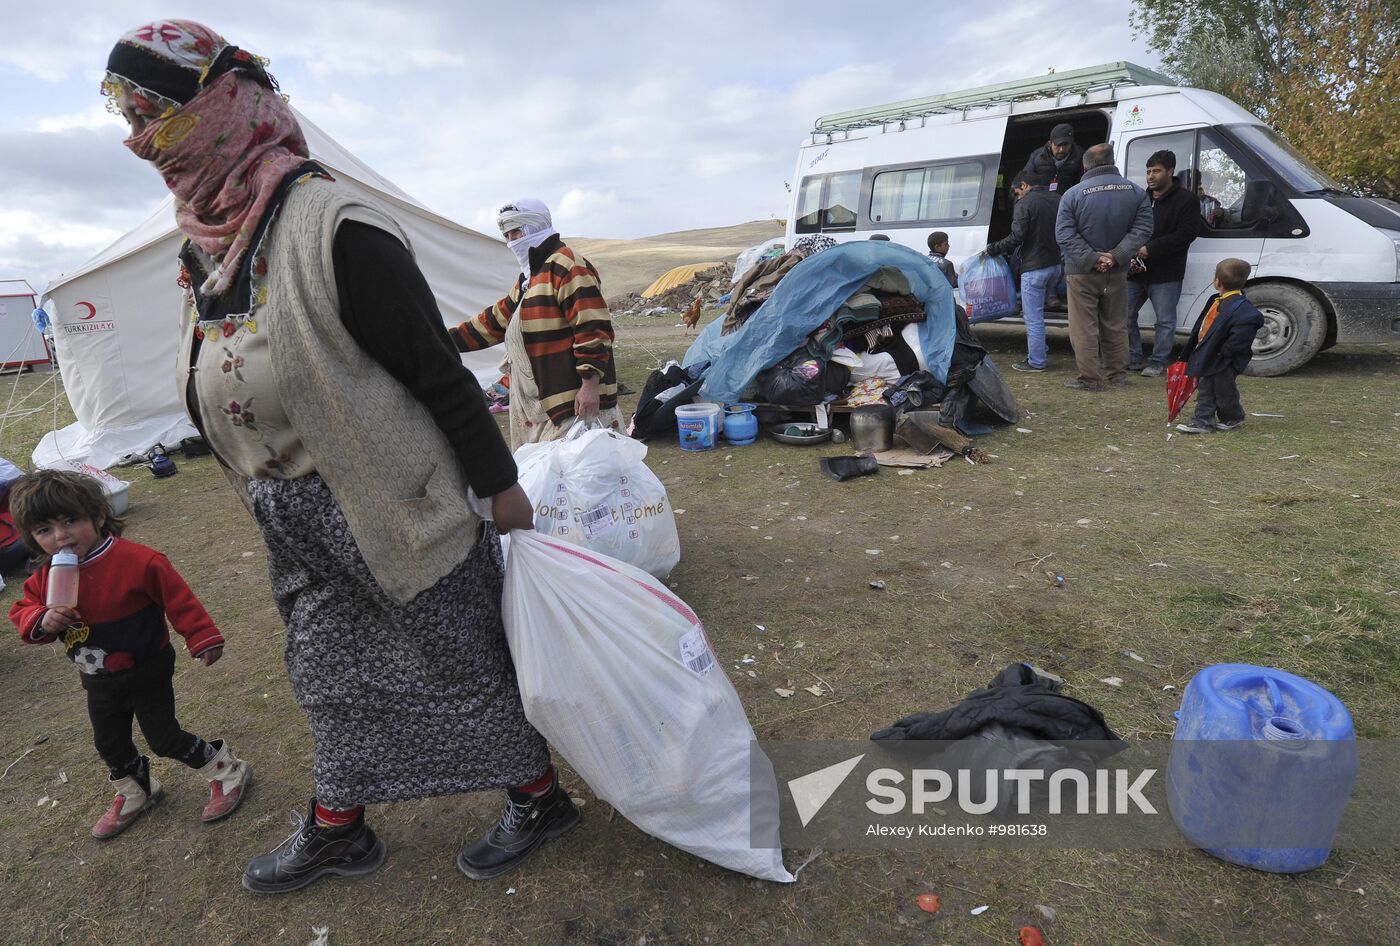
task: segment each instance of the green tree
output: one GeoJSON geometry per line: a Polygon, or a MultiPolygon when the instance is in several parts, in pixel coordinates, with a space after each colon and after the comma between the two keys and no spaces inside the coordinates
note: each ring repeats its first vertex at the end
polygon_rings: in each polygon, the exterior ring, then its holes
{"type": "Polygon", "coordinates": [[[1276,127],[1322,168],[1362,192],[1379,196],[1400,197],[1400,0],[1197,0],[1185,5],[1173,0],[1136,0],[1129,20],[1135,31],[1161,58],[1163,69],[1178,82],[1223,93],[1276,127]]]}

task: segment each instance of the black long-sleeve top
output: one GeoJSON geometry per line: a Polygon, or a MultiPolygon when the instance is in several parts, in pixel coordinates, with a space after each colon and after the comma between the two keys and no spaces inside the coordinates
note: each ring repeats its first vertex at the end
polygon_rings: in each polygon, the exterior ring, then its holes
{"type": "Polygon", "coordinates": [[[451,446],[471,487],[479,496],[488,497],[507,489],[517,481],[516,465],[473,374],[466,369],[448,335],[430,287],[407,248],[397,238],[372,225],[349,220],[339,226],[333,244],[333,260],[342,324],[363,350],[425,405],[451,446]]]}

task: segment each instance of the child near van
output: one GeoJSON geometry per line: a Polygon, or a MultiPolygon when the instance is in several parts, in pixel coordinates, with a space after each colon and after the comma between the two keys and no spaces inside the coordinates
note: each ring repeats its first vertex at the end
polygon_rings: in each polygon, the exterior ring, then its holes
{"type": "Polygon", "coordinates": [[[44,644],[59,640],[80,671],[98,753],[108,767],[116,795],[91,831],[100,841],[114,837],[160,800],[164,791],[132,740],[133,715],[153,753],[182,762],[209,781],[211,795],[201,817],[206,823],[221,820],[239,808],[251,780],[251,767],[235,756],[224,740],[207,741],[182,729],[175,715],[173,676],[175,658],[166,621],[184,638],[190,654],[208,667],[221,657],[225,641],[202,604],[163,554],[120,537],[124,522],[112,513],[98,480],[76,472],[44,470],[21,477],[10,489],[10,503],[16,525],[27,543],[44,561],[24,583],[22,596],[8,613],[25,643],[44,644]],[[61,550],[75,552],[79,563],[76,608],[46,606],[52,556],[61,550]]]}
{"type": "Polygon", "coordinates": [[[955,290],[958,286],[958,277],[954,264],[945,257],[950,250],[950,243],[948,233],[941,231],[934,231],[928,238],[927,242],[930,256],[955,290]]]}
{"type": "Polygon", "coordinates": [[[1188,376],[1198,378],[1195,409],[1191,422],[1177,425],[1178,430],[1189,435],[1238,429],[1244,422],[1246,417],[1237,386],[1237,377],[1247,366],[1252,356],[1252,342],[1263,325],[1263,315],[1242,293],[1252,268],[1247,261],[1228,257],[1216,265],[1214,284],[1218,294],[1194,327],[1184,353],[1188,376]]]}

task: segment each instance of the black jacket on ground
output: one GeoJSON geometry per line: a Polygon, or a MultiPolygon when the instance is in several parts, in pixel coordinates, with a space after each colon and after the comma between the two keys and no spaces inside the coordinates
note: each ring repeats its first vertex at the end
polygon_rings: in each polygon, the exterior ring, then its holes
{"type": "Polygon", "coordinates": [[[1160,198],[1152,194],[1153,228],[1152,237],[1147,243],[1146,272],[1133,274],[1129,278],[1150,284],[1178,282],[1183,280],[1189,246],[1200,232],[1201,222],[1198,198],[1176,184],[1160,198]]]}
{"type": "Polygon", "coordinates": [[[1055,192],[1062,194],[1072,186],[1080,181],[1084,172],[1083,161],[1084,149],[1073,143],[1069,154],[1064,162],[1057,167],[1048,145],[1036,149],[1029,157],[1022,173],[1027,174],[1033,173],[1048,175],[1057,185],[1055,192]]]}
{"type": "Polygon", "coordinates": [[[1060,265],[1060,250],[1056,240],[1055,229],[1059,200],[1059,192],[1051,192],[1042,187],[1036,187],[1016,202],[1009,235],[987,247],[987,254],[994,256],[1008,256],[1019,247],[1021,251],[1021,271],[1025,272],[1060,265]]]}
{"type": "Polygon", "coordinates": [[[1036,675],[1026,664],[1011,664],[986,687],[972,692],[957,705],[945,711],[914,713],[871,735],[873,740],[958,740],[972,736],[988,725],[999,724],[1022,735],[1045,740],[1091,740],[1116,741],[1117,737],[1107,725],[1102,714],[1092,706],[1059,693],[1058,683],[1036,675]]]}
{"type": "Polygon", "coordinates": [[[1224,301],[1217,316],[1204,340],[1199,339],[1201,328],[1209,308],[1197,320],[1182,356],[1187,362],[1187,375],[1193,377],[1206,377],[1229,369],[1238,374],[1244,371],[1252,357],[1252,344],[1258,331],[1263,327],[1263,315],[1242,293],[1224,301]]]}

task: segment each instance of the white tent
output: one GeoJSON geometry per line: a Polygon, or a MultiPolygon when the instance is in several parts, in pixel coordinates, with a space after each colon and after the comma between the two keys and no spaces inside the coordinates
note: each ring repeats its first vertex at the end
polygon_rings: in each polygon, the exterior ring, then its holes
{"type": "Polygon", "coordinates": [[[49,363],[49,355],[43,339],[34,325],[31,316],[35,303],[33,290],[25,280],[0,280],[0,370],[49,363]]]}
{"type": "MultiPolygon", "coordinates": [[[[176,378],[181,292],[176,284],[178,248],[182,239],[174,223],[173,198],[167,198],[146,220],[76,270],[49,283],[42,300],[51,317],[59,365],[77,423],[46,435],[32,455],[36,467],[74,459],[104,468],[158,443],[173,444],[196,433],[185,413],[176,378]]],[[[388,210],[408,234],[416,259],[433,291],[445,323],[454,326],[501,297],[518,273],[517,263],[502,241],[466,228],[431,211],[350,154],[304,116],[297,113],[312,155],[339,179],[366,192],[388,210]]],[[[480,380],[494,380],[501,353],[488,350],[463,358],[480,380]]]]}

